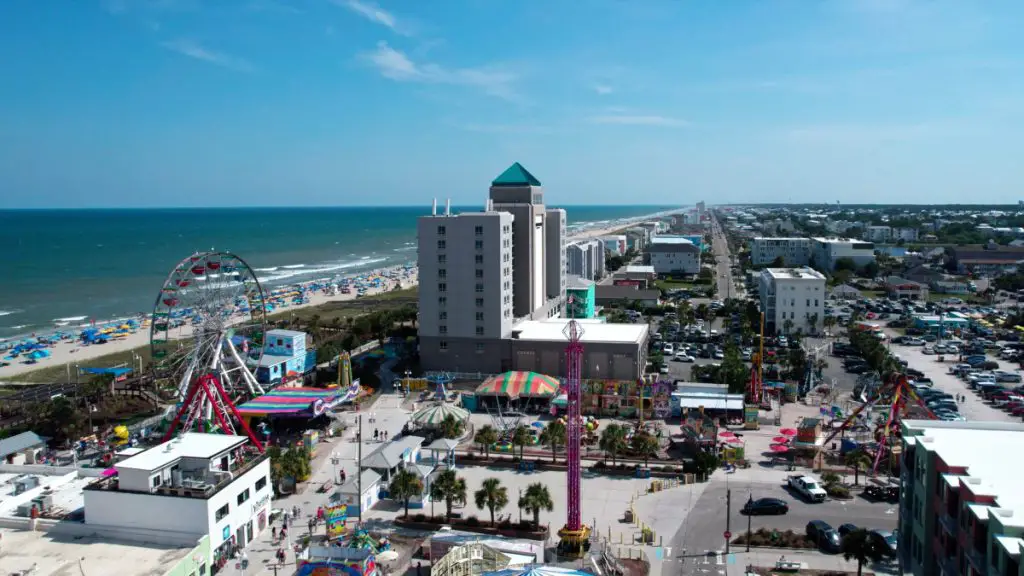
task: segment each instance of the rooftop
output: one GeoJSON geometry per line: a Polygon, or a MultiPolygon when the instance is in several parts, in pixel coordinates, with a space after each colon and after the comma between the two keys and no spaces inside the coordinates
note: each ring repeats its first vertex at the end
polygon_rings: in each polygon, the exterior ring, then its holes
{"type": "Polygon", "coordinates": [[[825,276],[819,272],[808,267],[802,268],[769,268],[765,269],[766,273],[775,279],[811,280],[825,280],[825,276]]]}
{"type": "Polygon", "coordinates": [[[0,459],[33,447],[40,447],[44,445],[46,441],[34,432],[26,431],[11,437],[0,440],[0,459]]]}
{"type": "Polygon", "coordinates": [[[515,162],[494,180],[491,185],[497,187],[504,187],[541,186],[541,182],[519,163],[515,162]]]}
{"type": "Polygon", "coordinates": [[[161,576],[187,556],[193,549],[157,544],[131,543],[93,536],[63,536],[45,532],[0,530],[3,542],[3,556],[0,560],[0,574],[30,574],[34,576],[63,576],[71,574],[107,574],[116,573],[121,576],[161,576]]]}
{"type": "Polygon", "coordinates": [[[818,243],[831,244],[858,244],[871,245],[871,243],[866,241],[848,238],[830,237],[816,237],[812,239],[818,243]]]}
{"type": "Polygon", "coordinates": [[[628,265],[624,267],[625,273],[652,274],[652,275],[656,274],[654,266],[646,265],[628,265]]]}
{"type": "Polygon", "coordinates": [[[976,494],[994,496],[999,508],[1009,508],[1010,515],[1000,514],[1002,523],[1024,526],[1024,496],[1019,489],[1019,480],[1024,474],[1024,461],[1005,457],[1007,447],[1024,442],[1024,425],[1017,423],[991,422],[946,422],[926,420],[906,420],[903,426],[912,433],[904,436],[907,441],[934,453],[950,466],[966,467],[966,475],[971,478],[970,489],[976,494]]]}
{"type": "MultiPolygon", "coordinates": [[[[18,483],[29,482],[25,487],[30,488],[34,484],[52,498],[53,508],[44,516],[49,517],[62,518],[84,508],[84,500],[83,489],[96,479],[87,477],[79,477],[74,474],[56,474],[50,475],[32,474],[0,473],[0,517],[14,517],[18,515],[18,506],[23,502],[24,497],[17,493],[18,483]]],[[[0,574],[5,573],[0,568],[0,574]]]]}
{"type": "MultiPolygon", "coordinates": [[[[581,339],[583,343],[620,343],[624,342],[637,343],[643,342],[649,331],[648,325],[644,324],[586,323],[581,323],[583,335],[581,339]]],[[[567,342],[564,330],[571,319],[559,318],[554,318],[540,321],[532,320],[523,322],[513,327],[513,333],[518,333],[518,339],[523,340],[567,342]]]]}
{"type": "Polygon", "coordinates": [[[117,469],[158,470],[182,458],[187,458],[209,459],[232,449],[244,445],[249,441],[246,437],[220,434],[198,433],[188,433],[149,449],[142,453],[116,464],[117,469]]]}
{"type": "Polygon", "coordinates": [[[408,450],[421,446],[425,438],[418,436],[405,436],[382,445],[373,452],[363,457],[361,463],[362,467],[387,470],[395,468],[402,462],[404,453],[408,450]]]}
{"type": "Polygon", "coordinates": [[[683,237],[675,236],[656,236],[651,239],[651,244],[693,244],[692,240],[683,237]]]}
{"type": "Polygon", "coordinates": [[[307,333],[299,331],[282,329],[275,329],[267,332],[268,337],[272,336],[283,337],[305,337],[307,333]]]}

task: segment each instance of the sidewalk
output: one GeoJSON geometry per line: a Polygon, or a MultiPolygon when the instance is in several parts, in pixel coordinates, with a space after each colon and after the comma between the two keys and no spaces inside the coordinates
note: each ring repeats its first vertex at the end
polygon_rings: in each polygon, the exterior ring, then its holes
{"type": "MultiPolygon", "coordinates": [[[[269,528],[250,543],[245,551],[250,566],[244,572],[236,567],[237,560],[231,560],[219,574],[230,576],[250,576],[273,575],[276,564],[278,576],[291,576],[295,570],[295,557],[291,544],[297,536],[308,534],[307,521],[315,515],[318,507],[326,506],[333,491],[318,492],[319,485],[333,479],[336,483],[342,469],[349,478],[356,474],[358,447],[355,438],[360,413],[363,421],[363,456],[367,455],[382,443],[372,440],[374,430],[387,431],[389,438],[397,435],[408,420],[409,412],[401,408],[401,395],[383,394],[370,407],[362,409],[359,413],[345,413],[344,417],[347,427],[343,435],[318,444],[312,464],[312,475],[302,491],[274,500],[271,507],[291,511],[293,506],[299,506],[301,513],[289,529],[289,543],[276,543],[272,541],[272,532],[269,528]],[[286,561],[283,566],[278,564],[275,555],[280,546],[286,549],[286,561]],[[337,457],[338,462],[336,466],[332,463],[332,456],[337,457]]],[[[280,530],[281,524],[279,520],[272,525],[280,530]]],[[[322,522],[317,529],[323,532],[322,522]]]]}

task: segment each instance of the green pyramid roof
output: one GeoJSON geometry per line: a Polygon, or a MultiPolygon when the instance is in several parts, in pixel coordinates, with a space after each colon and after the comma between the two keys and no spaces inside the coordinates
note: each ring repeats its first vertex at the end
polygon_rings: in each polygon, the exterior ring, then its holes
{"type": "Polygon", "coordinates": [[[541,186],[540,181],[536,178],[519,163],[515,162],[492,182],[492,186],[507,186],[511,187],[532,186],[541,186]]]}

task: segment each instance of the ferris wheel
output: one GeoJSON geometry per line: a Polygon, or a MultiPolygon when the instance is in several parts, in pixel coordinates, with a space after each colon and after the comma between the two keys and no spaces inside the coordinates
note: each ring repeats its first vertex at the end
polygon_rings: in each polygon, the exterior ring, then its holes
{"type": "Polygon", "coordinates": [[[239,256],[226,252],[198,252],[178,263],[168,276],[157,297],[152,317],[150,338],[155,376],[176,389],[180,401],[185,401],[194,382],[205,376],[214,376],[226,392],[234,396],[246,395],[253,397],[265,392],[252,373],[259,364],[263,351],[263,338],[266,331],[266,304],[263,291],[254,272],[239,256]]]}

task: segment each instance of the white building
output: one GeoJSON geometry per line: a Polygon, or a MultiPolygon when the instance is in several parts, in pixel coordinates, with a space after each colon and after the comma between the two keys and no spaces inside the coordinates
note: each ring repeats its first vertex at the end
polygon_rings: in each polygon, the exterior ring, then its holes
{"type": "Polygon", "coordinates": [[[624,255],[627,250],[627,239],[625,235],[612,235],[599,238],[604,244],[605,250],[612,253],[612,255],[624,255]]]}
{"type": "Polygon", "coordinates": [[[769,265],[781,257],[785,266],[804,266],[809,264],[812,243],[810,238],[789,237],[785,238],[764,237],[750,239],[751,264],[757,266],[769,265]]]}
{"type": "Polygon", "coordinates": [[[850,258],[858,268],[875,261],[874,245],[869,242],[843,238],[814,238],[812,243],[811,258],[811,264],[818,268],[830,271],[835,269],[836,261],[843,258],[850,258]]]}
{"type": "Polygon", "coordinates": [[[585,279],[595,281],[603,277],[605,261],[604,246],[600,240],[591,239],[571,243],[566,246],[566,274],[578,276],[585,279]]]}
{"type": "Polygon", "coordinates": [[[169,541],[194,540],[206,535],[210,538],[211,561],[234,547],[243,548],[268,527],[272,495],[270,462],[268,457],[255,451],[246,437],[219,434],[188,433],[115,464],[117,475],[94,482],[84,489],[85,524],[101,532],[106,527],[116,530],[130,531],[142,536],[146,534],[169,541]]]}
{"type": "Polygon", "coordinates": [[[911,227],[900,227],[893,230],[893,241],[903,240],[905,242],[914,242],[918,241],[918,229],[911,227]]]}
{"type": "Polygon", "coordinates": [[[657,274],[681,274],[688,275],[697,274],[700,270],[700,248],[688,239],[679,237],[654,236],[647,249],[650,259],[650,264],[657,274]]]}
{"type": "Polygon", "coordinates": [[[824,318],[824,304],[826,299],[825,276],[813,269],[805,268],[771,268],[761,271],[759,292],[761,303],[761,309],[765,315],[766,330],[770,332],[787,333],[799,332],[816,334],[820,331],[824,318]]]}
{"type": "Polygon", "coordinates": [[[870,242],[881,243],[887,243],[891,241],[893,236],[893,229],[889,226],[882,226],[870,225],[865,228],[863,235],[863,239],[870,242]]]}

